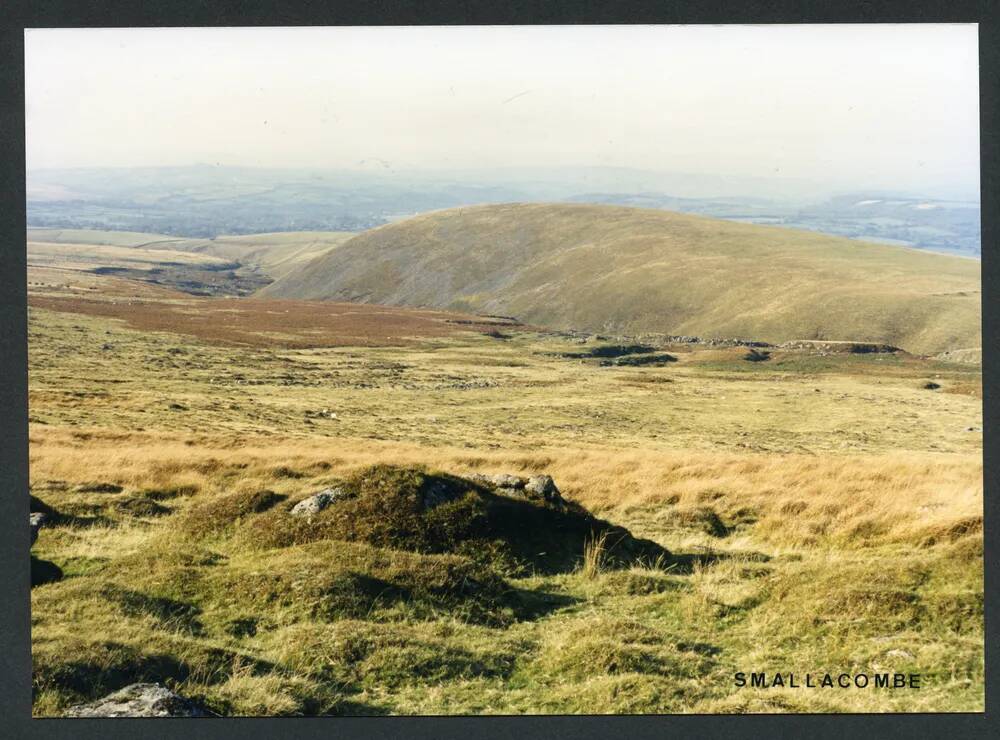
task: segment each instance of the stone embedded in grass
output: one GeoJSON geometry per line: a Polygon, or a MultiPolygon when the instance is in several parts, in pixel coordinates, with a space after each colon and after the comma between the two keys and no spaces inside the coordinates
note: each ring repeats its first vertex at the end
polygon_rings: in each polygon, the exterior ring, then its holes
{"type": "Polygon", "coordinates": [[[508,474],[499,474],[493,475],[475,474],[470,476],[470,480],[482,483],[489,483],[501,488],[523,489],[527,481],[524,477],[508,474]]]}
{"type": "Polygon", "coordinates": [[[480,474],[469,475],[469,480],[493,487],[499,492],[509,496],[519,496],[541,500],[558,507],[565,503],[551,476],[545,475],[532,476],[527,478],[510,474],[496,474],[492,475],[480,474]]]}
{"type": "Polygon", "coordinates": [[[299,502],[293,506],[289,513],[294,516],[310,517],[318,513],[337,501],[341,499],[346,498],[349,494],[339,487],[337,488],[327,488],[299,502]]]}
{"type": "Polygon", "coordinates": [[[551,476],[545,475],[538,475],[530,477],[524,487],[526,493],[542,499],[550,503],[562,502],[561,496],[551,476]]]}
{"type": "Polygon", "coordinates": [[[138,683],[130,685],[96,701],[71,707],[64,713],[64,717],[211,717],[216,715],[198,704],[171,691],[161,684],[151,683],[138,683]]]}

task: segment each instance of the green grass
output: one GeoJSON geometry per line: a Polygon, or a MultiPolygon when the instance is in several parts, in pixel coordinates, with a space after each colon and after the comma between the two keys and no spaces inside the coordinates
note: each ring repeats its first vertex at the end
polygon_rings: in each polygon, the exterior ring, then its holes
{"type": "Polygon", "coordinates": [[[797,339],[880,341],[922,354],[981,346],[979,261],[776,227],[742,224],[656,210],[592,205],[515,204],[456,208],[422,215],[365,232],[263,289],[261,296],[354,300],[397,305],[425,306],[510,315],[539,325],[612,333],[655,332],[712,337],[738,337],[776,342],[797,339]]]}

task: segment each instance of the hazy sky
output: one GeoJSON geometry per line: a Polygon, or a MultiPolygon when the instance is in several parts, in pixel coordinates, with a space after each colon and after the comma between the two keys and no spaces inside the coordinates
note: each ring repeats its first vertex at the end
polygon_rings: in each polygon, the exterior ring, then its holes
{"type": "Polygon", "coordinates": [[[604,165],[707,174],[796,177],[844,187],[949,188],[978,192],[978,33],[975,25],[840,25],[836,26],[704,26],[230,29],[51,29],[26,31],[27,158],[29,168],[213,163],[289,167],[356,167],[361,160],[382,159],[397,169],[514,166],[604,165]]]}

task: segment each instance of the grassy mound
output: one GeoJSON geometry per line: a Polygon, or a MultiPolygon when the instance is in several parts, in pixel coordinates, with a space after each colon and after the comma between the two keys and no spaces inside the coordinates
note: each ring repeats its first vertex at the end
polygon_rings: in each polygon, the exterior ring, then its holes
{"type": "Polygon", "coordinates": [[[290,516],[291,501],[249,521],[247,529],[248,542],[261,547],[282,547],[324,540],[342,540],[367,543],[378,547],[424,553],[450,553],[465,556],[508,573],[553,573],[570,571],[580,564],[587,542],[603,542],[602,563],[615,568],[641,562],[649,565],[668,560],[670,552],[651,541],[634,538],[628,531],[593,516],[582,507],[572,503],[553,504],[499,493],[491,486],[444,474],[433,474],[423,469],[376,465],[356,473],[341,485],[347,496],[311,518],[290,516]]]}
{"type": "Polygon", "coordinates": [[[237,523],[244,517],[266,511],[284,499],[286,497],[269,490],[253,490],[249,491],[240,491],[215,497],[197,505],[188,511],[182,525],[183,531],[190,536],[199,537],[222,531],[237,523]]]}

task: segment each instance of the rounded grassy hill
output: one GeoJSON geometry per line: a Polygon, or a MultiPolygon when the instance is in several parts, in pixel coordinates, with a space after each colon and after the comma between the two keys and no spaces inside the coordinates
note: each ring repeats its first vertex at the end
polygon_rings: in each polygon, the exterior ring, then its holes
{"type": "Polygon", "coordinates": [[[465,207],[432,212],[365,232],[285,275],[260,293],[266,296],[432,307],[514,316],[523,321],[554,328],[635,334],[645,332],[781,341],[807,339],[885,342],[919,354],[980,346],[980,264],[975,260],[785,228],[745,224],[651,209],[571,204],[507,204],[465,207]]]}

